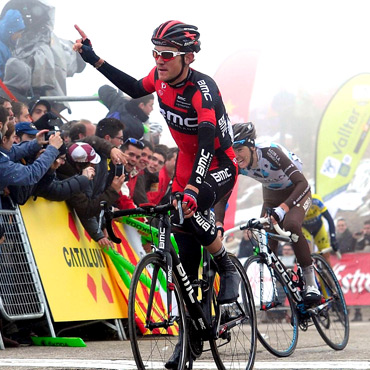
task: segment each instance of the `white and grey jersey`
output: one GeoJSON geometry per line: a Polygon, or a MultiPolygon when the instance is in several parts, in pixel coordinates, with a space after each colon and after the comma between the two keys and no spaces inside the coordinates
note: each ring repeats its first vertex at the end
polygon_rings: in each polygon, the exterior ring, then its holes
{"type": "Polygon", "coordinates": [[[291,177],[292,173],[301,172],[302,168],[302,163],[298,157],[293,153],[289,151],[279,144],[271,142],[265,142],[263,143],[256,143],[256,151],[258,160],[257,163],[257,167],[249,170],[247,169],[239,169],[240,174],[253,178],[262,183],[263,186],[271,190],[278,190],[290,188],[293,184],[291,177]]]}

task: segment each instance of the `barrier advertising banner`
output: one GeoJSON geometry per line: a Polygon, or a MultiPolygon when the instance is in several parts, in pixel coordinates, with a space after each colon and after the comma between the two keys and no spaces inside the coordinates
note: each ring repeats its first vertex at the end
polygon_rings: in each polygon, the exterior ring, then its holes
{"type": "MultiPolygon", "coordinates": [[[[21,209],[24,222],[45,292],[54,321],[69,321],[90,320],[127,317],[127,304],[115,281],[113,270],[109,270],[108,259],[97,243],[93,241],[85,231],[78,219],[70,211],[64,202],[51,202],[38,197],[36,202],[28,201],[21,209]]],[[[124,236],[122,225],[118,225],[122,232],[124,236]]]]}
{"type": "Polygon", "coordinates": [[[370,253],[349,253],[347,254],[343,254],[340,260],[333,256],[331,256],[331,265],[340,283],[348,306],[357,305],[370,305],[370,253]]]}

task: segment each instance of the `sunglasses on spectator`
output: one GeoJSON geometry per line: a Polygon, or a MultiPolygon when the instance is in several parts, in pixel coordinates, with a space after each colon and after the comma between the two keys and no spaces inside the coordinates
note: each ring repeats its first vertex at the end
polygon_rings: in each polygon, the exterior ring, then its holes
{"type": "Polygon", "coordinates": [[[132,144],[140,148],[140,149],[144,149],[145,146],[144,143],[139,140],[138,140],[134,138],[129,138],[123,143],[126,144],[132,144]]]}
{"type": "Polygon", "coordinates": [[[156,157],[152,156],[151,160],[154,162],[158,162],[158,164],[162,166],[163,164],[164,166],[164,162],[161,160],[160,160],[156,157]]]}
{"type": "Polygon", "coordinates": [[[177,56],[186,54],[186,52],[170,51],[159,51],[155,49],[152,50],[153,56],[156,60],[160,57],[162,57],[163,61],[165,62],[169,61],[173,59],[177,56]]]}

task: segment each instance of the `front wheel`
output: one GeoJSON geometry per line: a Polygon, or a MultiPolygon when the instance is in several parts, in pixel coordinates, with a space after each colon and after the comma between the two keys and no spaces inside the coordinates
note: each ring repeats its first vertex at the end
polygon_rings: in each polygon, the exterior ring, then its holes
{"type": "MultiPolygon", "coordinates": [[[[210,341],[211,350],[218,369],[242,369],[251,370],[254,364],[256,353],[256,331],[255,310],[253,302],[252,294],[248,279],[243,267],[235,256],[229,255],[230,258],[240,276],[239,295],[238,301],[231,304],[218,305],[214,293],[213,306],[212,310],[214,314],[220,310],[221,315],[220,324],[217,328],[219,334],[218,339],[210,341]]],[[[218,280],[218,275],[216,275],[216,283],[218,280]]],[[[212,315],[214,319],[216,315],[212,315]]]]}
{"type": "Polygon", "coordinates": [[[180,287],[175,275],[173,274],[173,284],[171,288],[172,310],[168,313],[167,296],[167,288],[166,269],[162,257],[153,252],[143,257],[136,267],[131,280],[128,304],[128,316],[129,336],[134,357],[138,369],[164,369],[166,363],[172,355],[177,344],[180,350],[178,369],[184,369],[188,350],[188,333],[186,327],[186,316],[184,303],[180,287]]]}
{"type": "Polygon", "coordinates": [[[345,348],[348,342],[349,336],[349,323],[347,307],[342,290],[333,270],[324,258],[318,254],[313,254],[314,268],[317,282],[322,295],[327,302],[317,308],[317,313],[313,314],[312,317],[314,323],[319,333],[325,342],[332,348],[336,350],[341,350],[345,348]]]}
{"type": "Polygon", "coordinates": [[[244,264],[244,268],[248,276],[256,309],[257,335],[260,342],[269,352],[278,357],[286,357],[291,355],[294,351],[296,347],[298,339],[298,318],[295,303],[291,293],[279,271],[275,268],[266,264],[264,258],[260,255],[249,257],[244,264]]]}

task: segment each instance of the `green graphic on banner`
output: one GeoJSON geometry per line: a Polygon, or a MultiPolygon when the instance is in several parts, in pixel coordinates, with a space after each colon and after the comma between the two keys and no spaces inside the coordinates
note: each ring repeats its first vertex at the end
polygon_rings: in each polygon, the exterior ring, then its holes
{"type": "Polygon", "coordinates": [[[369,143],[370,137],[370,73],[358,75],[349,80],[338,90],[329,103],[322,118],[319,128],[316,147],[316,193],[321,195],[324,201],[345,190],[350,182],[363,155],[369,143]]]}

